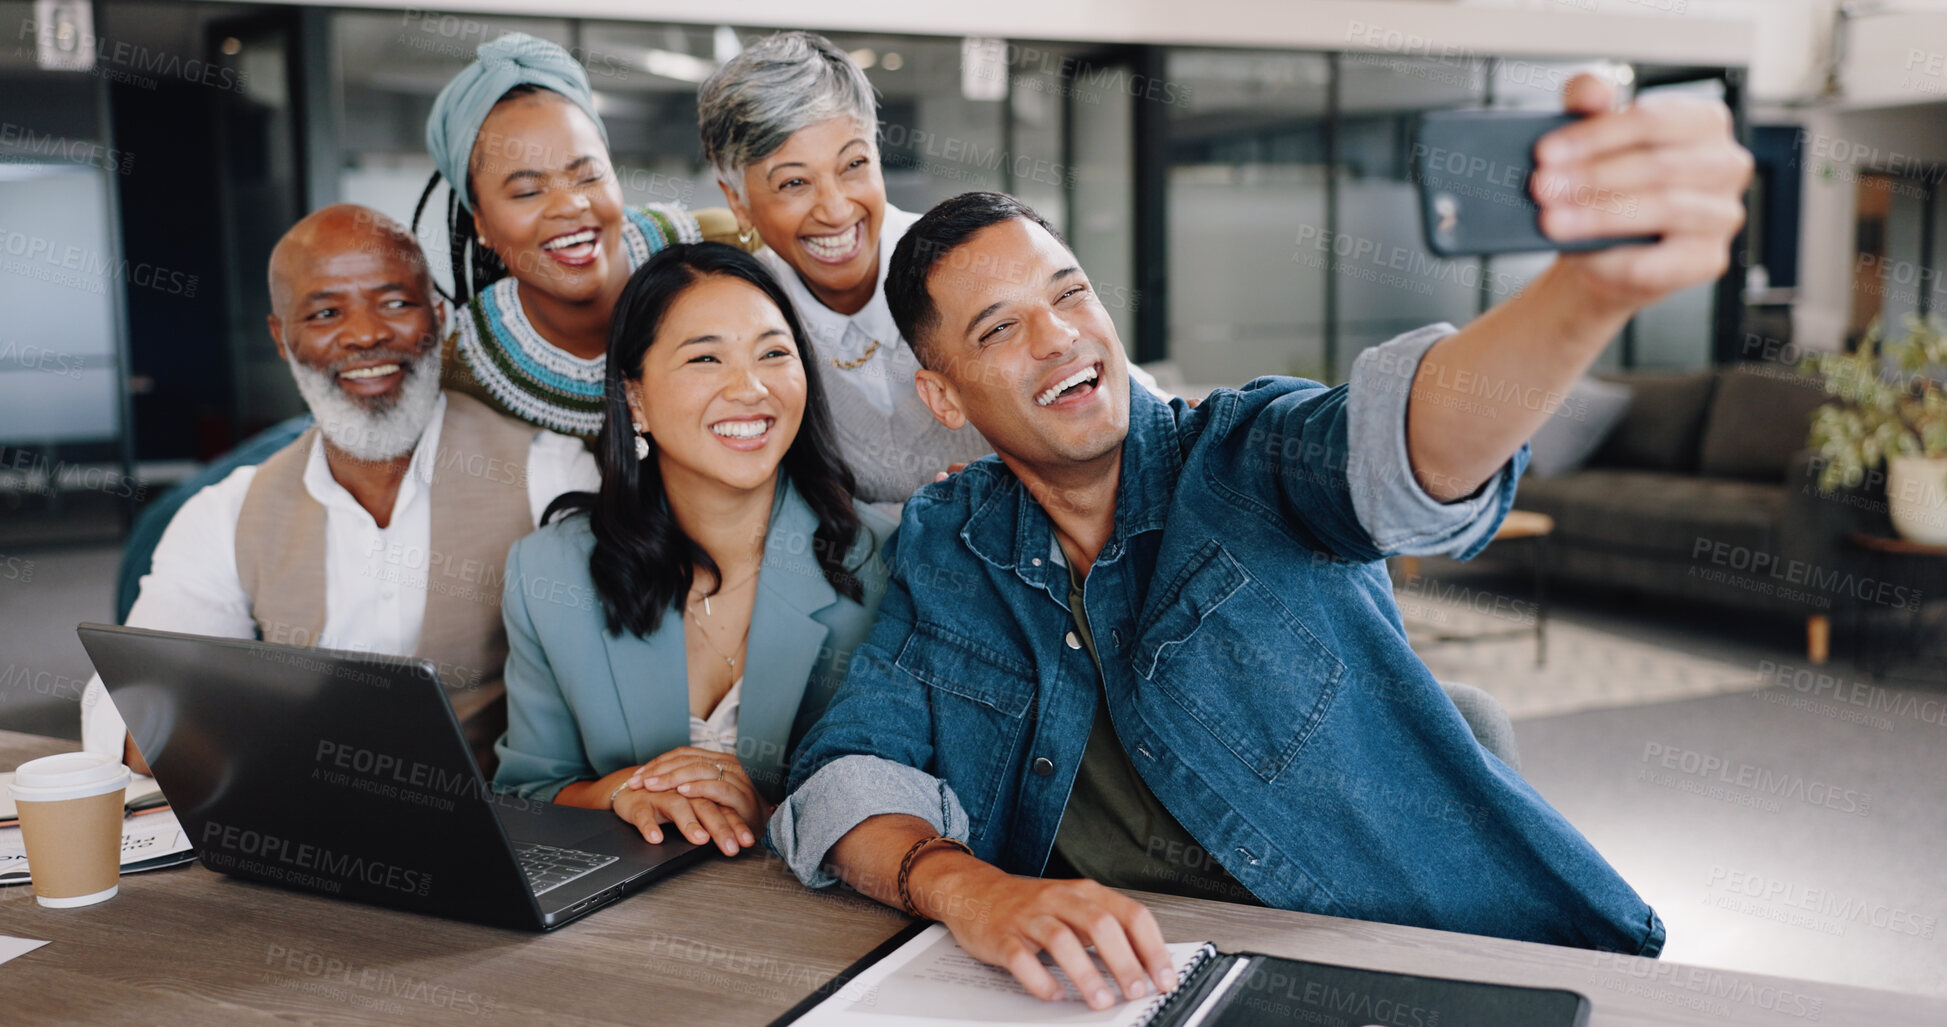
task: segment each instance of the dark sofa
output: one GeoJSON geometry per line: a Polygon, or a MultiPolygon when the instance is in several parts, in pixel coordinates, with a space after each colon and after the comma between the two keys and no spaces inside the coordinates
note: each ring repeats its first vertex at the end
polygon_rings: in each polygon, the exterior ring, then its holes
{"type": "Polygon", "coordinates": [[[1811,414],[1826,398],[1817,381],[1777,364],[1749,364],[1684,374],[1623,373],[1600,376],[1630,388],[1630,405],[1594,455],[1581,468],[1553,477],[1528,476],[1519,485],[1516,507],[1548,514],[1556,523],[1550,546],[1550,574],[1559,580],[1630,590],[1649,595],[1802,618],[1807,622],[1809,655],[1822,663],[1830,616],[1856,598],[1856,556],[1849,554],[1843,535],[1857,524],[1857,510],[1816,489],[1816,466],[1804,448],[1811,414]]]}

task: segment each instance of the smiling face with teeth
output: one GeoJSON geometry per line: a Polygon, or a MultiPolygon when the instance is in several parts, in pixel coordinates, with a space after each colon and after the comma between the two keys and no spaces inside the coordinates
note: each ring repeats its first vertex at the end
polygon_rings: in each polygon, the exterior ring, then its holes
{"type": "Polygon", "coordinates": [[[873,128],[842,115],[796,131],[778,150],[744,169],[744,197],[724,186],[724,193],[740,223],[752,225],[770,248],[792,266],[819,301],[840,314],[854,314],[870,301],[878,286],[880,232],[887,200],[873,128]]]}
{"type": "Polygon", "coordinates": [[[367,465],[385,464],[408,456],[430,419],[440,394],[438,341],[443,319],[420,248],[409,233],[383,215],[364,207],[344,204],[327,207],[300,220],[274,247],[270,264],[270,333],[324,435],[334,475],[359,473],[344,458],[367,465]]]}
{"type": "Polygon", "coordinates": [[[696,496],[695,490],[742,492],[769,486],[802,424],[808,387],[798,345],[778,305],[752,284],[725,274],[703,275],[670,302],[643,357],[638,377],[626,384],[631,410],[655,443],[655,454],[666,488],[696,496]]]}
{"type": "Polygon", "coordinates": [[[523,303],[612,304],[631,271],[622,255],[623,198],[610,166],[608,150],[597,127],[579,107],[554,92],[538,90],[506,98],[492,109],[475,140],[470,169],[476,233],[523,285],[523,303]]]}
{"type": "Polygon", "coordinates": [[[351,403],[368,412],[383,412],[397,402],[428,353],[436,348],[442,320],[423,258],[411,236],[381,215],[362,207],[342,205],[313,213],[293,227],[273,252],[270,277],[273,312],[267,323],[281,357],[326,376],[351,403]]]}
{"type": "Polygon", "coordinates": [[[920,394],[940,421],[953,429],[970,422],[1011,466],[1032,468],[1041,479],[1072,478],[1074,472],[1091,464],[1112,468],[1128,426],[1129,386],[1126,363],[1112,322],[1069,248],[1040,226],[1016,217],[981,228],[938,259],[925,280],[936,313],[923,343],[926,365],[916,376],[920,394]]]}

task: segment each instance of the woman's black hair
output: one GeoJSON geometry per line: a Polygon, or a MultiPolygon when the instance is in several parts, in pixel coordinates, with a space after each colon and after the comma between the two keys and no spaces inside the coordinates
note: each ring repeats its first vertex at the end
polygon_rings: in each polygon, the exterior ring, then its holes
{"type": "Polygon", "coordinates": [[[595,541],[589,568],[611,633],[653,634],[664,615],[690,593],[696,568],[704,568],[721,585],[721,572],[710,555],[681,529],[670,511],[655,452],[640,460],[624,382],[639,378],[642,362],[671,306],[683,293],[709,276],[743,279],[763,292],[780,310],[797,346],[807,388],[802,421],[781,462],[782,470],[820,521],[811,543],[823,573],[836,592],[859,602],[863,590],[855,571],[844,564],[862,527],[852,501],[856,479],[838,454],[835,427],[828,410],[812,345],[786,294],[762,264],[748,253],[723,243],[668,245],[633,273],[616,303],[606,358],[605,421],[595,444],[602,479],[599,493],[570,493],[553,500],[543,517],[544,524],[559,514],[588,513],[595,541]]]}
{"type": "MultiPolygon", "coordinates": [[[[448,247],[453,293],[442,293],[457,308],[463,307],[477,294],[510,273],[494,251],[479,244],[473,213],[461,203],[458,189],[449,188],[446,218],[448,247]]],[[[442,173],[435,170],[416,205],[410,229],[416,238],[421,217],[442,178],[442,173]]],[[[548,90],[529,83],[521,83],[512,87],[497,99],[495,105],[512,98],[548,90]]],[[[469,199],[477,206],[478,196],[473,189],[470,180],[462,185],[469,199]]]]}

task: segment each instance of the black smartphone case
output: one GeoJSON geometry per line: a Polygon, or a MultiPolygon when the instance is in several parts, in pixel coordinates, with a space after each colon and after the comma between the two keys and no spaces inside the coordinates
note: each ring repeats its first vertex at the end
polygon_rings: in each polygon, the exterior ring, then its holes
{"type": "Polygon", "coordinates": [[[1534,146],[1544,134],[1578,119],[1574,115],[1502,110],[1452,110],[1427,113],[1421,117],[1412,154],[1412,173],[1419,189],[1423,233],[1428,250],[1445,258],[1529,251],[1583,252],[1658,241],[1654,235],[1558,242],[1546,238],[1538,224],[1539,209],[1528,187],[1535,167],[1534,146]]]}

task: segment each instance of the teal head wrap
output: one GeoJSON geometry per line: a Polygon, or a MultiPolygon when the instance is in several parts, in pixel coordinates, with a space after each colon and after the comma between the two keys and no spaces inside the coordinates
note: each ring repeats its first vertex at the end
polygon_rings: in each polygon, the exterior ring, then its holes
{"type": "Polygon", "coordinates": [[[475,140],[491,109],[509,89],[526,83],[558,93],[580,107],[594,123],[606,144],[606,129],[595,109],[587,74],[581,65],[561,46],[521,33],[509,33],[478,47],[476,61],[460,72],[439,94],[428,117],[426,132],[428,149],[438,170],[469,211],[474,210],[467,188],[468,167],[475,140]]]}

